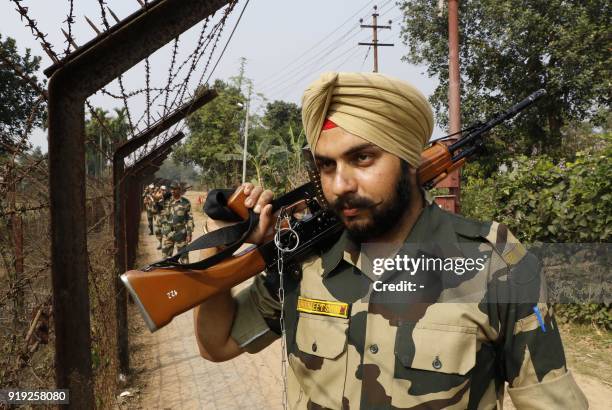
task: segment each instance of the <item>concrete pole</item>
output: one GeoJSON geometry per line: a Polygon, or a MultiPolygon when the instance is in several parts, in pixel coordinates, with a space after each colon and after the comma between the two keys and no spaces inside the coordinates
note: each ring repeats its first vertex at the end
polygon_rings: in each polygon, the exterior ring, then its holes
{"type": "Polygon", "coordinates": [[[243,185],[246,181],[247,157],[248,142],[249,122],[250,101],[252,89],[252,85],[249,85],[249,89],[248,98],[246,104],[246,111],[245,126],[244,135],[243,158],[242,183],[243,185]]]}

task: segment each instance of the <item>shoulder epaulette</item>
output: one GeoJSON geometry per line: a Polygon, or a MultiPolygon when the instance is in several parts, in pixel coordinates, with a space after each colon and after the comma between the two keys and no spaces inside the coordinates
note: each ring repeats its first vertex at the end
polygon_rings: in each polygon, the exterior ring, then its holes
{"type": "Polygon", "coordinates": [[[455,231],[462,236],[472,238],[481,238],[492,246],[501,257],[507,265],[512,266],[517,264],[526,254],[527,250],[509,230],[506,225],[495,222],[485,222],[467,218],[456,214],[450,214],[455,231]]]}
{"type": "Polygon", "coordinates": [[[504,261],[510,266],[515,265],[526,255],[527,250],[509,230],[506,225],[495,222],[491,222],[489,229],[485,237],[486,240],[493,245],[504,261]]]}

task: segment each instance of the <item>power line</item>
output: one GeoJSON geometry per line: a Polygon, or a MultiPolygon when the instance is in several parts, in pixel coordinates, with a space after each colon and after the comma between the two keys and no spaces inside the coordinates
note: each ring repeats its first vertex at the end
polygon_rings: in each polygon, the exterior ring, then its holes
{"type": "Polygon", "coordinates": [[[312,46],[282,68],[263,81],[260,86],[269,82],[278,77],[279,73],[280,74],[286,71],[285,70],[298,62],[316,48],[320,46],[328,40],[338,31],[347,24],[372,3],[376,0],[370,0],[367,4],[357,11],[341,24],[338,26],[331,32],[322,38],[318,41],[312,46]]]}
{"type": "MultiPolygon", "coordinates": [[[[353,27],[340,38],[320,52],[321,56],[308,64],[301,67],[295,71],[289,72],[285,75],[286,80],[281,81],[266,89],[264,88],[263,92],[275,95],[284,95],[286,89],[298,84],[300,80],[306,78],[316,72],[320,71],[320,68],[325,66],[325,60],[331,57],[336,57],[327,63],[331,63],[335,61],[339,58],[335,52],[337,50],[348,44],[352,44],[352,39],[357,36],[360,32],[357,27],[353,27]],[[345,36],[354,31],[356,31],[347,37],[345,36]],[[346,37],[345,41],[342,44],[341,41],[346,37]],[[301,79],[296,81],[296,77],[301,79]]],[[[394,9],[394,4],[388,9],[381,13],[381,17],[387,15],[394,9]]],[[[383,3],[383,7],[390,3],[390,0],[383,3]]],[[[342,55],[346,55],[346,51],[342,55]]]]}

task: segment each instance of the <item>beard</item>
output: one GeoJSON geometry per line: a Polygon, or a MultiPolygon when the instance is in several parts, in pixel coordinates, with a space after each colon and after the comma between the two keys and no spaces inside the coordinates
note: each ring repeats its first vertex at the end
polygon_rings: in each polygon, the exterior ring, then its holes
{"type": "Polygon", "coordinates": [[[353,194],[347,194],[340,197],[330,206],[343,222],[349,235],[354,242],[361,243],[366,242],[370,239],[378,237],[395,227],[405,211],[409,208],[410,202],[411,190],[409,176],[409,165],[404,161],[401,162],[401,174],[393,192],[393,196],[389,200],[378,205],[371,199],[353,194]],[[341,211],[347,208],[355,208],[365,210],[370,213],[369,217],[363,222],[351,221],[352,217],[345,217],[341,211]]]}

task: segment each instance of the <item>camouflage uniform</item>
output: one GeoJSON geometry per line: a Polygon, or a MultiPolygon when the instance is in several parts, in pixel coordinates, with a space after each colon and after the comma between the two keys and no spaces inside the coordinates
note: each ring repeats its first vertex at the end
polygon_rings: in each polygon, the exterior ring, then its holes
{"type": "Polygon", "coordinates": [[[143,200],[146,212],[147,212],[147,218],[149,230],[149,234],[153,236],[153,229],[155,221],[154,220],[157,214],[157,209],[155,206],[155,200],[153,196],[153,189],[147,188],[143,195],[143,200]]]}
{"type": "MultiPolygon", "coordinates": [[[[162,224],[162,232],[164,239],[162,249],[162,253],[165,258],[173,255],[174,247],[176,244],[176,250],[178,254],[188,243],[186,238],[191,236],[194,228],[193,218],[191,214],[191,208],[190,201],[186,198],[182,196],[178,199],[171,198],[167,200],[164,208],[162,224]]],[[[181,262],[188,263],[188,254],[181,258],[181,262]]]]}
{"type": "Polygon", "coordinates": [[[166,203],[163,192],[160,187],[153,195],[154,199],[154,208],[156,209],[157,215],[155,222],[155,227],[154,232],[156,237],[159,242],[158,249],[161,249],[163,239],[162,230],[163,220],[165,215],[166,203]]]}
{"type": "MultiPolygon", "coordinates": [[[[285,268],[285,322],[289,357],[288,396],[290,409],[484,409],[501,408],[505,382],[509,383],[509,394],[518,409],[587,409],[587,401],[567,369],[561,340],[551,307],[542,301],[543,284],[538,262],[502,224],[473,221],[449,213],[430,203],[423,211],[398,254],[416,257],[421,254],[452,258],[486,258],[484,268],[464,273],[419,271],[412,275],[404,271],[391,271],[379,276],[373,274],[362,252],[355,261],[347,250],[356,247],[345,233],[332,245],[294,269],[285,268]],[[383,284],[408,280],[425,287],[415,292],[398,292],[396,298],[372,290],[373,281],[382,279],[383,284]],[[538,306],[543,323],[539,321],[533,306],[538,306]]],[[[275,296],[273,275],[262,275],[236,296],[237,310],[232,329],[232,338],[247,352],[256,353],[278,338],[280,304],[275,296]]]]}

